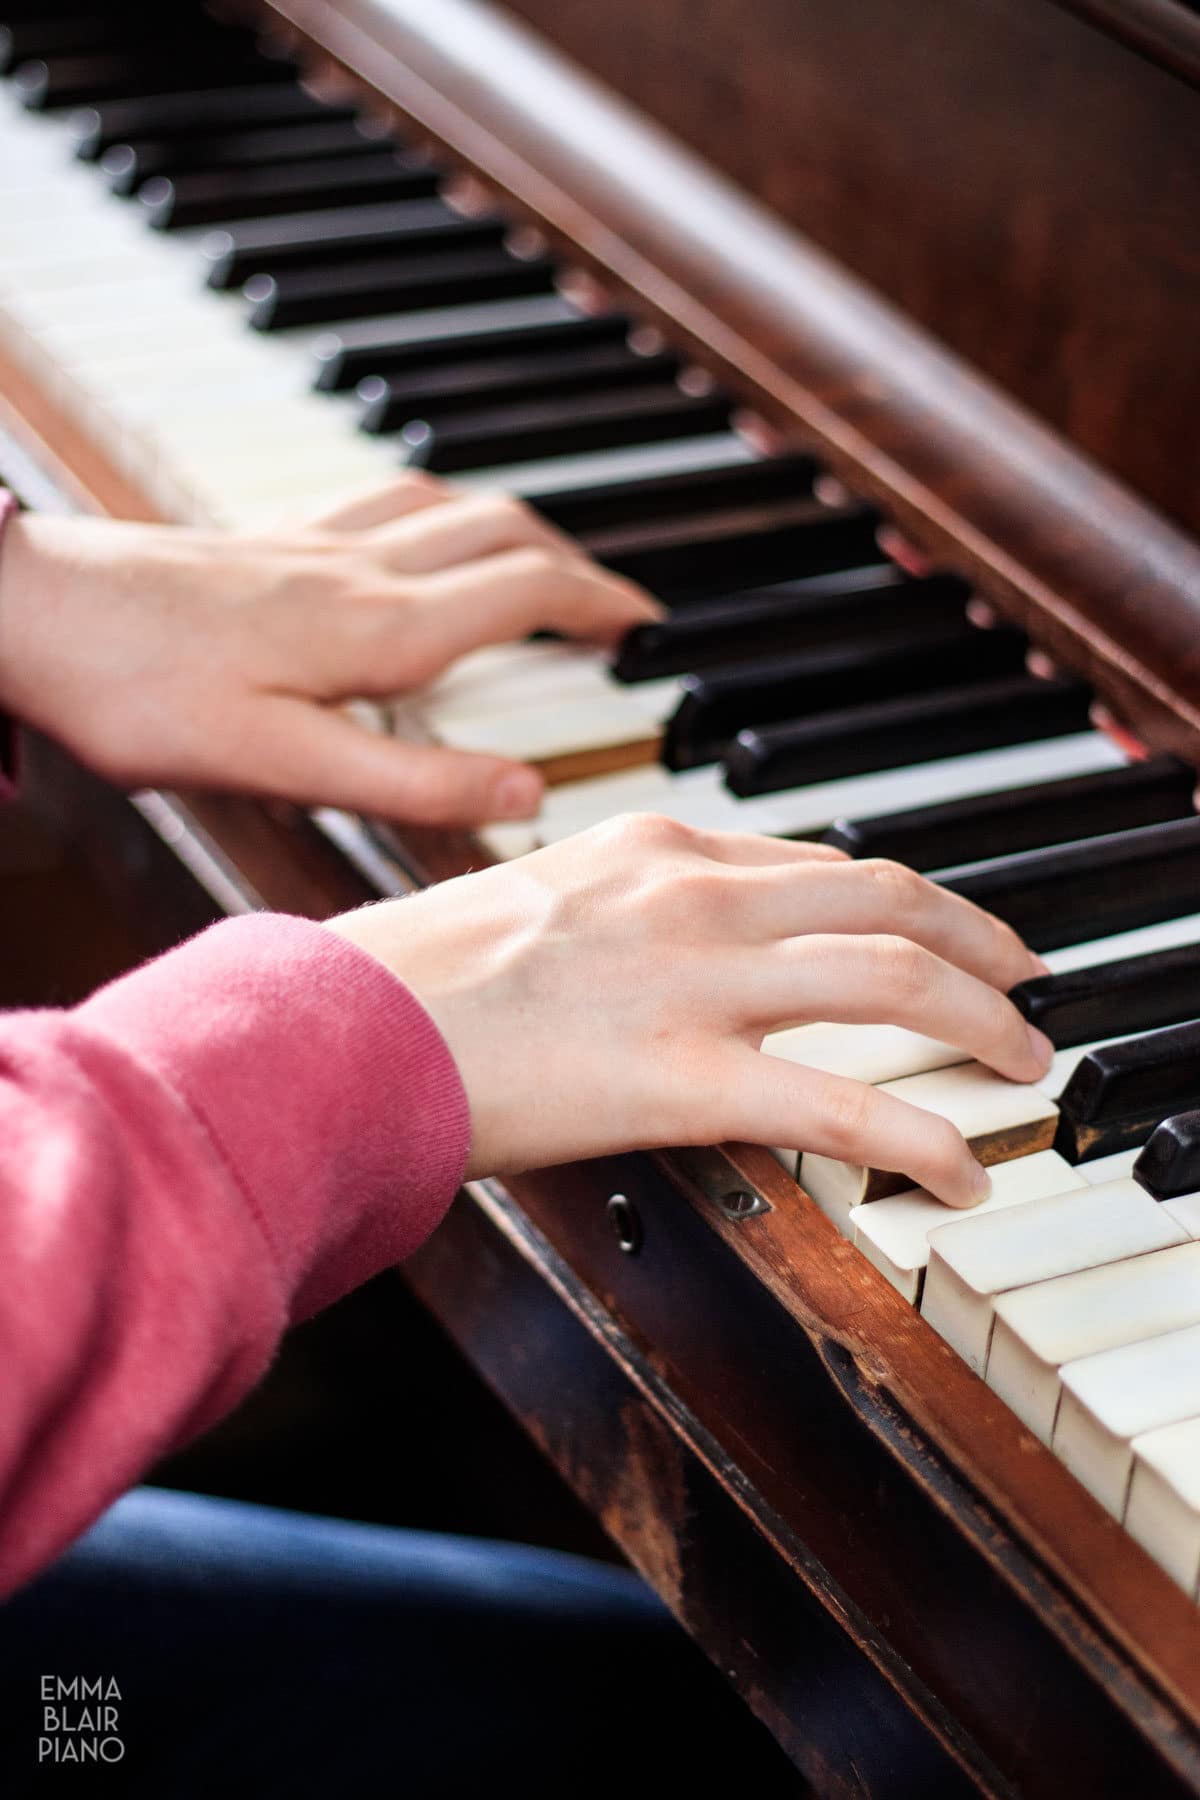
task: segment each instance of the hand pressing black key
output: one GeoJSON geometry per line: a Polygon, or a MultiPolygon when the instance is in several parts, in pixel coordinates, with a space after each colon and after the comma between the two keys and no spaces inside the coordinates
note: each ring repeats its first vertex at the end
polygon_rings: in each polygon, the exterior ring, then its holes
{"type": "Polygon", "coordinates": [[[1020,743],[1060,736],[1087,729],[1091,692],[1083,683],[1066,680],[1041,681],[1027,676],[1016,676],[972,687],[833,711],[797,722],[742,732],[724,757],[726,787],[741,798],[876,771],[894,769],[1020,743]]]}
{"type": "Polygon", "coordinates": [[[921,873],[1192,815],[1196,773],[1172,757],[1163,757],[1095,773],[867,818],[836,820],[822,840],[856,857],[879,857],[901,862],[921,873]]]}
{"type": "Polygon", "coordinates": [[[402,151],[365,146],[359,155],[337,157],[321,162],[272,165],[261,168],[186,172],[175,177],[153,177],[138,190],[138,200],[149,223],[161,230],[197,227],[234,219],[297,214],[305,211],[409,200],[435,195],[441,176],[420,159],[402,151]]]}
{"type": "Polygon", "coordinates": [[[1200,1105],[1200,1022],[1194,1021],[1093,1050],[1076,1068],[1059,1099],[1060,1113],[1054,1148],[1073,1164],[1139,1145],[1164,1117],[1200,1105]]]}
{"type": "Polygon", "coordinates": [[[939,876],[940,883],[1003,918],[1037,952],[1133,929],[1195,910],[1200,892],[1200,817],[1192,817],[949,870],[939,876]]]}
{"type": "Polygon", "coordinates": [[[401,256],[251,277],[243,290],[250,307],[249,322],[258,330],[272,330],[382,312],[397,312],[547,292],[553,288],[556,267],[548,257],[520,260],[501,247],[443,251],[418,261],[401,256]]]}
{"type": "Polygon", "coordinates": [[[941,687],[961,686],[1018,672],[1023,666],[1027,641],[1023,633],[1010,627],[985,632],[963,620],[944,629],[856,639],[833,647],[746,663],[705,676],[686,677],[683,696],[666,729],[661,761],[676,772],[718,760],[728,743],[743,729],[802,718],[837,707],[882,700],[941,687]]]}
{"type": "Polygon", "coordinates": [[[645,389],[625,388],[617,391],[446,415],[436,423],[412,422],[400,435],[412,465],[440,474],[653,442],[705,435],[722,430],[728,424],[729,402],[721,398],[688,396],[670,383],[645,389]]]}
{"type": "Polygon", "coordinates": [[[1014,988],[1009,996],[1018,1009],[1060,1049],[1098,1039],[1153,1030],[1200,1016],[1200,945],[1187,945],[1080,969],[1034,978],[1014,988]]]}
{"type": "Polygon", "coordinates": [[[205,235],[200,253],[207,267],[207,286],[221,291],[240,286],[257,273],[275,275],[284,270],[346,264],[375,257],[501,245],[506,228],[500,220],[465,220],[437,198],[426,196],[251,220],[205,235]]]}
{"type": "Polygon", "coordinates": [[[1200,1110],[1190,1110],[1163,1120],[1154,1130],[1134,1165],[1133,1176],[1156,1199],[1165,1200],[1200,1191],[1200,1110]]]}

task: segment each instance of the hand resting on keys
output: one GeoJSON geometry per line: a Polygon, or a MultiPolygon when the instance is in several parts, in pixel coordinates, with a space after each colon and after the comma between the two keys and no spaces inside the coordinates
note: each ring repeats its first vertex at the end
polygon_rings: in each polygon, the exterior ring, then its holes
{"type": "Polygon", "coordinates": [[[236,536],[175,527],[27,515],[10,520],[0,561],[0,708],[39,726],[100,772],[125,785],[165,783],[238,789],[427,824],[460,825],[529,817],[538,810],[543,784],[534,770],[506,758],[405,743],[360,727],[335,705],[347,699],[385,697],[425,684],[466,651],[549,628],[595,643],[612,644],[632,625],[656,618],[659,610],[639,589],[591,563],[577,546],[507,496],[462,494],[431,477],[413,473],[320,521],[261,536],[236,536]]]}
{"type": "Polygon", "coordinates": [[[765,1033],[804,1020],[890,1023],[950,1041],[1004,1075],[1027,1083],[1046,1073],[1053,1047],[1004,997],[1008,989],[1044,967],[1004,923],[894,863],[849,859],[828,847],[735,834],[701,832],[662,817],[630,814],[503,866],[454,880],[415,897],[373,905],[332,921],[329,928],[372,953],[407,984],[437,1023],[462,1075],[472,1115],[471,1174],[495,1174],[638,1147],[741,1141],[789,1144],[902,1172],[951,1205],[970,1206],[987,1193],[990,1181],[953,1125],[873,1087],[759,1053],[765,1033]]]}

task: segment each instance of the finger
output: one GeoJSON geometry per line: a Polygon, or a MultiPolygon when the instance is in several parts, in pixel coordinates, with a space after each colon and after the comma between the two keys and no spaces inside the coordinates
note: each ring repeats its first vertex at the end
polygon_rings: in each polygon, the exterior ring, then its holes
{"type": "Polygon", "coordinates": [[[842,863],[851,860],[846,853],[832,846],[813,841],[779,839],[758,834],[697,830],[693,835],[695,849],[710,860],[732,866],[755,867],[793,866],[797,864],[842,863]]]}
{"type": "Polygon", "coordinates": [[[1053,1045],[994,987],[909,940],[893,936],[850,937],[840,934],[789,939],[770,947],[755,959],[743,961],[739,971],[754,1018],[768,1030],[795,1019],[901,1026],[958,1047],[1014,1081],[1033,1082],[1045,1074],[1054,1053],[1053,1045]]]}
{"type": "Polygon", "coordinates": [[[957,1129],[944,1119],[865,1084],[803,1067],[747,1049],[732,1052],[723,1071],[722,1117],[730,1134],[752,1143],[791,1147],[903,1174],[953,1207],[968,1207],[978,1203],[989,1192],[990,1182],[957,1129]]]}
{"type": "Polygon", "coordinates": [[[366,531],[376,529],[407,515],[452,503],[457,496],[457,490],[433,476],[419,471],[408,471],[384,487],[370,490],[307,522],[309,526],[335,531],[366,531]]]}
{"type": "Polygon", "coordinates": [[[466,827],[497,820],[529,818],[539,810],[543,784],[536,772],[510,759],[413,744],[362,728],[337,711],[288,696],[260,696],[242,735],[247,786],[304,804],[331,805],[408,823],[466,827]]]}
{"type": "Polygon", "coordinates": [[[536,630],[554,630],[572,638],[602,645],[613,644],[633,625],[657,618],[660,610],[638,588],[585,561],[558,559],[542,550],[509,551],[436,575],[409,578],[418,600],[396,611],[397,647],[406,684],[426,680],[460,656],[478,647],[519,640],[536,630]]]}
{"type": "Polygon", "coordinates": [[[447,504],[383,526],[372,534],[372,542],[384,566],[399,573],[429,573],[454,567],[508,550],[533,547],[548,550],[561,557],[584,558],[583,548],[551,526],[520,500],[504,494],[480,493],[454,496],[447,504]]]}
{"type": "Polygon", "coordinates": [[[809,933],[887,934],[908,938],[1002,991],[1043,971],[1042,965],[1011,928],[987,912],[899,864],[873,859],[833,864],[811,862],[801,868],[764,871],[748,904],[756,908],[757,927],[772,937],[789,937],[809,933]]]}

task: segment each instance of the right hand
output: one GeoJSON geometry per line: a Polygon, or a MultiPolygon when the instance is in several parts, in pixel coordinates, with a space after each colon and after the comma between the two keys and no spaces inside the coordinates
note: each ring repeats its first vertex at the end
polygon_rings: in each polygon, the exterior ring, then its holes
{"type": "Polygon", "coordinates": [[[904,1173],[953,1206],[971,1206],[985,1195],[990,1181],[953,1125],[869,1086],[761,1054],[764,1034],[806,1020],[889,1022],[949,1041],[1013,1080],[1029,1082],[1045,1073],[1054,1049],[1005,998],[1007,989],[1045,969],[1006,924],[897,864],[849,859],[829,847],[735,834],[701,832],[664,818],[630,815],[538,852],[405,899],[373,905],[331,921],[328,928],[366,949],[407,984],[436,1022],[460,1069],[473,1118],[469,1175],[496,1174],[632,1149],[738,1141],[795,1146],[904,1173]]]}

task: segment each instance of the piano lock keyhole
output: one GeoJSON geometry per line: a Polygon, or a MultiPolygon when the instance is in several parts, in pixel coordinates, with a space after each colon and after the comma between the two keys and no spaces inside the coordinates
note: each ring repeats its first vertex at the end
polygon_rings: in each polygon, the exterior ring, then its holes
{"type": "Polygon", "coordinates": [[[635,1255],[642,1246],[644,1234],[640,1217],[636,1208],[624,1194],[614,1194],[607,1202],[606,1211],[619,1247],[626,1254],[635,1255]]]}

